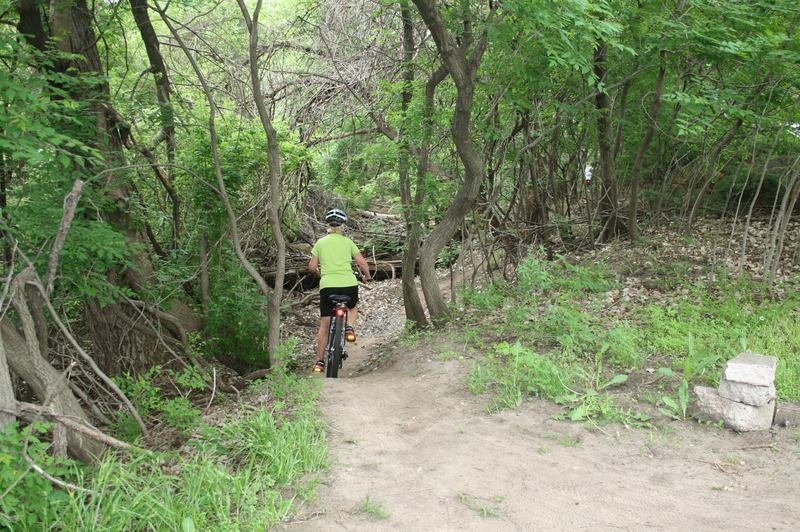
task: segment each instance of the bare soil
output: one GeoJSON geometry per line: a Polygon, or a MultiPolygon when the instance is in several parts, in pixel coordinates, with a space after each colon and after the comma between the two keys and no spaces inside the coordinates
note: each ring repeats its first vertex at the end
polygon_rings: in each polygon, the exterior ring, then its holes
{"type": "Polygon", "coordinates": [[[368,338],[352,349],[341,379],[325,379],[321,403],[329,429],[332,465],[318,489],[318,498],[304,508],[301,517],[285,526],[291,530],[679,530],[796,530],[800,517],[800,432],[796,426],[760,433],[742,434],[689,422],[673,422],[655,429],[629,429],[614,425],[602,427],[604,432],[582,425],[552,419],[559,407],[542,399],[528,402],[519,409],[489,416],[485,410],[486,398],[470,395],[465,386],[467,364],[460,360],[439,361],[427,345],[414,352],[380,345],[381,339],[368,338]],[[363,511],[366,498],[386,513],[363,511]]]}
{"type": "MultiPolygon", "coordinates": [[[[652,430],[605,424],[602,428],[556,420],[560,407],[545,400],[531,400],[516,410],[487,415],[488,397],[471,395],[465,386],[471,360],[441,360],[434,345],[425,342],[410,349],[388,339],[402,327],[402,310],[398,281],[374,284],[375,290],[364,294],[364,318],[358,330],[363,336],[351,351],[341,379],[324,379],[321,407],[328,426],[331,466],[317,490],[317,498],[304,506],[293,522],[283,525],[290,531],[480,530],[797,530],[800,522],[800,404],[781,404],[778,413],[783,425],[767,432],[743,434],[695,422],[660,420],[652,430]]],[[[708,246],[705,241],[673,250],[683,256],[718,256],[718,243],[708,246]]],[[[637,278],[620,297],[658,298],[660,286],[652,290],[637,278]]],[[[631,250],[631,271],[636,271],[642,250],[631,250]]],[[[598,253],[620,259],[622,251],[609,246],[598,253]]],[[[797,271],[800,263],[788,261],[785,272],[797,271]]],[[[669,255],[669,250],[657,249],[653,256],[669,255]]]]}

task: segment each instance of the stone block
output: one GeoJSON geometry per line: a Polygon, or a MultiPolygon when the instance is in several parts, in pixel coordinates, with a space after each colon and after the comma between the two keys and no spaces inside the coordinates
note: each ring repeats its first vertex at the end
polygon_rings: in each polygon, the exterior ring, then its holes
{"type": "Polygon", "coordinates": [[[741,403],[720,396],[717,390],[708,387],[696,386],[694,390],[699,408],[714,421],[722,420],[730,429],[742,432],[752,431],[767,430],[772,426],[775,410],[775,401],[773,400],[762,406],[754,406],[741,403]]]}
{"type": "Polygon", "coordinates": [[[754,406],[761,406],[765,405],[776,398],[776,392],[774,384],[767,386],[761,386],[740,382],[727,380],[724,376],[720,381],[718,391],[720,396],[727,399],[741,403],[754,406]]]}
{"type": "Polygon", "coordinates": [[[723,374],[724,378],[730,381],[734,381],[759,386],[769,386],[773,384],[774,380],[777,361],[775,357],[761,355],[749,352],[745,352],[740,354],[726,363],[723,374]]]}

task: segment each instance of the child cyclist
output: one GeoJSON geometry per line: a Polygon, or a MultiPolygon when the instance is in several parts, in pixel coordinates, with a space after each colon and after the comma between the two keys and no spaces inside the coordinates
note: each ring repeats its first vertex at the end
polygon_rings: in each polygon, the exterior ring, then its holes
{"type": "Polygon", "coordinates": [[[348,342],[356,342],[354,326],[358,313],[358,281],[352,270],[352,261],[355,261],[362,274],[365,281],[369,281],[371,277],[368,264],[353,241],[342,234],[342,225],[347,222],[347,215],[343,210],[334,208],[328,211],[325,216],[328,234],[316,242],[311,251],[312,257],[309,263],[309,268],[320,277],[320,323],[317,338],[317,359],[313,368],[314,372],[325,372],[324,350],[327,343],[330,320],[334,309],[329,297],[333,295],[344,295],[350,297],[349,309],[345,331],[345,337],[348,342]]]}

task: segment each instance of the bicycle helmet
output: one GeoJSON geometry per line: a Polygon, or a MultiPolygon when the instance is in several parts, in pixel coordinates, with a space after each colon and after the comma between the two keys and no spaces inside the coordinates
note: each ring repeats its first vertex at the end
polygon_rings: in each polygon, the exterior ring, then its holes
{"type": "Polygon", "coordinates": [[[345,212],[340,209],[335,208],[328,211],[325,216],[325,221],[330,225],[335,227],[347,222],[347,216],[345,212]]]}

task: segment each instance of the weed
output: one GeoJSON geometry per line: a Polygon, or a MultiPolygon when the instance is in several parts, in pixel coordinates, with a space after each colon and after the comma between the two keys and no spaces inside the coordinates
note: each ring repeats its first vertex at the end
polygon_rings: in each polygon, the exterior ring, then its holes
{"type": "Polygon", "coordinates": [[[568,447],[573,448],[579,446],[580,440],[570,435],[560,435],[556,433],[552,432],[545,433],[545,437],[549,440],[553,441],[564,447],[568,447]]]}
{"type": "Polygon", "coordinates": [[[458,494],[458,500],[463,504],[483,518],[496,517],[500,515],[500,509],[499,505],[505,500],[503,496],[496,496],[489,499],[484,498],[462,492],[458,494]]]}
{"type": "Polygon", "coordinates": [[[436,355],[436,359],[440,361],[446,361],[458,359],[463,358],[462,354],[455,351],[442,351],[436,355]]]}
{"type": "Polygon", "coordinates": [[[66,492],[55,489],[49,481],[32,471],[23,456],[24,452],[52,475],[67,480],[73,480],[79,473],[78,465],[74,462],[53,457],[47,453],[49,443],[38,438],[48,432],[49,425],[36,422],[21,429],[16,421],[8,424],[0,434],[0,514],[0,528],[11,530],[41,530],[41,523],[49,521],[59,514],[68,503],[69,497],[66,492]]]}
{"type": "Polygon", "coordinates": [[[464,305],[481,310],[494,310],[502,307],[504,300],[504,295],[499,285],[495,283],[491,283],[481,288],[468,288],[462,291],[461,296],[464,305]]]}
{"type": "Polygon", "coordinates": [[[373,519],[378,520],[384,520],[390,518],[390,513],[383,508],[382,504],[371,499],[369,495],[361,500],[358,509],[358,513],[366,514],[373,519]]]}
{"type": "MultiPolygon", "coordinates": [[[[293,488],[298,480],[325,467],[327,463],[324,431],[316,409],[316,384],[308,379],[270,374],[267,384],[274,395],[280,394],[284,413],[279,416],[268,410],[260,410],[217,427],[204,426],[188,444],[198,451],[182,458],[179,466],[166,454],[152,453],[126,458],[124,462],[108,452],[87,478],[79,477],[75,483],[92,490],[91,494],[62,492],[67,499],[58,515],[52,515],[42,521],[42,528],[64,530],[261,530],[277,524],[292,512],[295,497],[293,488]]],[[[312,498],[317,480],[296,486],[296,495],[302,499],[312,498]]]]}
{"type": "Polygon", "coordinates": [[[201,420],[201,415],[200,410],[193,405],[189,400],[183,397],[179,397],[165,401],[162,408],[163,412],[162,418],[166,424],[180,431],[185,432],[196,426],[201,420]]]}

